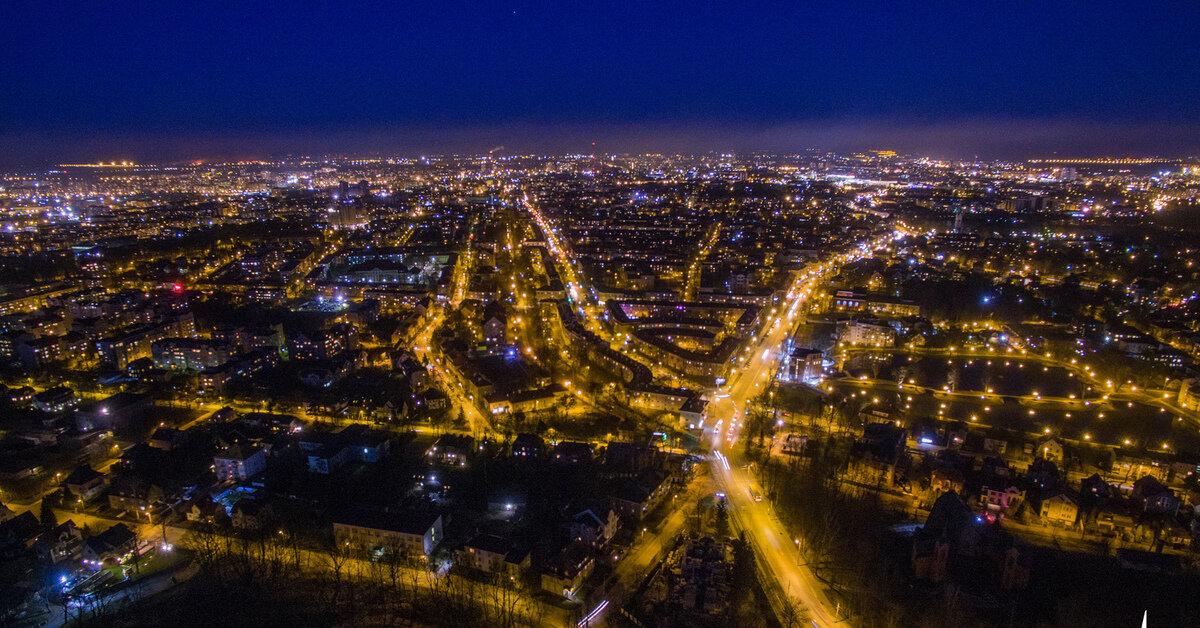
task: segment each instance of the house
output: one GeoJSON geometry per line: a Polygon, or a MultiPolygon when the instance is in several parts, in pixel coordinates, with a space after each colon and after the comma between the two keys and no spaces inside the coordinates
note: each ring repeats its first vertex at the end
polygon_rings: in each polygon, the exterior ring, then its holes
{"type": "Polygon", "coordinates": [[[586,544],[582,543],[571,543],[565,547],[555,556],[547,562],[545,570],[541,575],[540,582],[542,590],[568,598],[572,598],[586,579],[591,573],[594,566],[593,549],[586,544]]]}
{"type": "Polygon", "coordinates": [[[466,543],[462,549],[456,553],[456,563],[465,567],[485,572],[507,575],[511,580],[519,580],[531,564],[530,553],[526,550],[517,548],[511,540],[499,536],[487,534],[479,534],[466,543]]]}
{"type": "Polygon", "coordinates": [[[260,530],[269,522],[273,515],[273,509],[269,500],[262,498],[247,498],[241,499],[234,503],[231,513],[231,522],[234,529],[249,530],[260,530]]]}
{"type": "Polygon", "coordinates": [[[1012,470],[1002,456],[989,456],[983,458],[981,468],[982,476],[991,481],[1008,479],[1012,476],[1012,470]]]}
{"type": "Polygon", "coordinates": [[[307,467],[309,472],[327,475],[340,469],[348,460],[351,452],[341,445],[337,434],[323,431],[314,431],[306,433],[299,441],[300,449],[307,455],[307,467]]]}
{"type": "Polygon", "coordinates": [[[137,535],[123,523],[117,523],[101,533],[88,538],[83,545],[81,556],[83,563],[97,569],[103,566],[122,562],[134,555],[137,549],[137,535]]]}
{"type": "Polygon", "coordinates": [[[1098,474],[1094,474],[1082,480],[1080,494],[1087,494],[1098,500],[1106,500],[1112,496],[1112,487],[1098,474]]]}
{"type": "Polygon", "coordinates": [[[66,477],[65,483],[68,490],[80,500],[85,502],[90,501],[99,495],[105,489],[104,475],[96,471],[86,464],[82,464],[66,477]]]}
{"type": "Polygon", "coordinates": [[[614,441],[609,443],[604,452],[604,461],[606,466],[612,469],[628,472],[639,472],[649,468],[655,464],[656,460],[657,450],[654,446],[647,444],[614,441]]]}
{"type": "Polygon", "coordinates": [[[406,353],[400,353],[393,356],[393,370],[400,372],[409,384],[411,389],[415,391],[421,391],[425,389],[429,382],[429,375],[427,370],[424,365],[414,359],[406,353]]]}
{"type": "Polygon", "coordinates": [[[173,428],[163,427],[159,427],[153,433],[147,442],[150,446],[167,451],[172,450],[182,442],[184,433],[173,428]]]}
{"type": "Polygon", "coordinates": [[[1055,463],[1044,458],[1039,457],[1027,468],[1026,475],[1027,482],[1031,485],[1035,485],[1044,489],[1052,489],[1058,486],[1059,478],[1059,471],[1055,463]]]}
{"type": "Polygon", "coordinates": [[[185,516],[188,521],[206,523],[213,523],[220,512],[222,507],[214,501],[209,495],[205,494],[188,501],[185,506],[185,516]]]}
{"type": "Polygon", "coordinates": [[[906,430],[889,421],[867,423],[863,429],[862,443],[872,458],[888,464],[894,464],[899,456],[905,449],[908,435],[906,430]]]}
{"type": "Polygon", "coordinates": [[[334,472],[350,461],[374,463],[386,457],[390,451],[392,436],[385,432],[373,429],[361,424],[354,424],[337,433],[321,432],[312,432],[300,441],[300,447],[308,455],[308,470],[313,473],[328,474],[334,472]]]}
{"type": "Polygon", "coordinates": [[[502,345],[507,343],[507,323],[505,314],[502,312],[496,312],[485,321],[482,326],[482,333],[484,342],[490,346],[495,346],[502,345]]]}
{"type": "Polygon", "coordinates": [[[1064,455],[1063,444],[1061,440],[1052,436],[1044,436],[1037,441],[1035,448],[1035,456],[1057,465],[1062,463],[1064,455]]]}
{"type": "Polygon", "coordinates": [[[354,424],[337,433],[342,446],[351,449],[349,457],[355,460],[367,463],[375,463],[386,457],[390,451],[392,436],[386,432],[372,429],[362,424],[354,424]]]}
{"type": "Polygon", "coordinates": [[[83,532],[70,519],[38,537],[34,544],[34,548],[40,560],[52,564],[56,564],[65,560],[72,560],[80,555],[83,544],[83,532]]]}
{"type": "Polygon", "coordinates": [[[1135,481],[1131,495],[1131,500],[1136,504],[1140,505],[1144,512],[1158,514],[1177,514],[1181,504],[1179,498],[1174,495],[1173,491],[1164,487],[1155,477],[1147,475],[1135,481]]]}
{"type": "Polygon", "coordinates": [[[951,492],[961,493],[963,489],[964,479],[964,475],[959,469],[952,467],[941,467],[932,471],[931,478],[931,488],[936,491],[941,492],[951,492]]]}
{"type": "Polygon", "coordinates": [[[430,462],[450,465],[465,466],[468,458],[474,449],[474,438],[466,435],[444,434],[426,451],[426,457],[430,462]]]}
{"type": "Polygon", "coordinates": [[[0,456],[0,479],[7,480],[16,480],[35,477],[42,472],[43,468],[37,458],[21,456],[0,456]]]}
{"type": "Polygon", "coordinates": [[[437,388],[431,388],[422,392],[418,401],[418,405],[423,405],[430,410],[438,410],[446,408],[448,403],[448,398],[446,394],[437,388]]]}
{"type": "Polygon", "coordinates": [[[808,439],[807,435],[803,435],[794,433],[787,433],[782,442],[781,452],[786,455],[798,456],[802,455],[807,445],[808,439]]]}
{"type": "Polygon", "coordinates": [[[366,549],[380,548],[399,552],[403,554],[429,556],[443,538],[443,524],[441,515],[424,513],[401,513],[382,511],[353,510],[336,514],[333,518],[333,531],[336,542],[366,549]]]}
{"type": "Polygon", "coordinates": [[[228,447],[214,457],[214,470],[219,482],[240,482],[248,480],[265,470],[266,464],[266,455],[263,449],[251,446],[235,444],[228,447]]]}
{"type": "Polygon", "coordinates": [[[603,519],[590,509],[586,509],[574,515],[569,525],[569,532],[572,539],[578,543],[583,543],[598,549],[603,548],[613,539],[621,524],[620,520],[614,511],[610,509],[600,511],[605,513],[603,519]]]}
{"type": "Polygon", "coordinates": [[[1015,486],[1002,484],[995,487],[983,486],[981,490],[980,503],[988,513],[1003,514],[1015,510],[1025,498],[1025,492],[1015,486]]]}
{"type": "Polygon", "coordinates": [[[22,386],[22,387],[11,389],[8,392],[10,402],[18,406],[25,404],[30,403],[36,394],[36,390],[34,388],[27,386],[22,386]]]}
{"type": "Polygon", "coordinates": [[[1078,496],[1071,492],[1064,490],[1060,490],[1051,496],[1042,500],[1039,513],[1044,522],[1065,526],[1074,526],[1078,518],[1079,512],[1079,501],[1078,496]]]}
{"type": "Polygon", "coordinates": [[[693,429],[695,425],[703,423],[706,417],[706,412],[708,404],[699,394],[692,394],[678,409],[680,421],[688,426],[688,429],[693,429]]]}
{"type": "Polygon", "coordinates": [[[593,451],[590,444],[581,442],[563,441],[557,444],[554,450],[554,461],[558,463],[567,464],[576,464],[584,462],[591,462],[593,457],[593,451]]]}
{"type": "Polygon", "coordinates": [[[1166,482],[1171,468],[1165,456],[1154,455],[1150,452],[1143,454],[1136,454],[1123,450],[1118,450],[1113,470],[1113,477],[1122,477],[1125,483],[1133,482],[1135,478],[1140,478],[1147,475],[1152,476],[1162,482],[1166,482]]]}
{"type": "Polygon", "coordinates": [[[540,457],[544,451],[545,447],[544,439],[536,435],[526,433],[522,433],[517,435],[512,444],[512,455],[519,457],[540,457]]]}
{"type": "Polygon", "coordinates": [[[1097,473],[1080,481],[1080,507],[1089,514],[1089,518],[1094,519],[1097,512],[1107,504],[1112,494],[1112,488],[1097,473]]]}
{"type": "Polygon", "coordinates": [[[7,556],[19,551],[23,551],[26,545],[42,531],[42,527],[34,514],[28,511],[0,523],[0,554],[7,556]]]}
{"type": "Polygon", "coordinates": [[[126,477],[114,477],[111,481],[107,496],[110,508],[140,517],[149,517],[154,505],[163,501],[164,494],[162,488],[141,478],[125,476],[126,477]]]}

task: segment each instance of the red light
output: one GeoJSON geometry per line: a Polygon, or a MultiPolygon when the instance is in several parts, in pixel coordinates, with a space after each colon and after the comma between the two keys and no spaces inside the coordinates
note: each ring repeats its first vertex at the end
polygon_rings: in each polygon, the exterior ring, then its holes
{"type": "Polygon", "coordinates": [[[182,284],[177,283],[173,285],[173,292],[177,294],[182,293],[183,289],[183,288],[182,284]]]}

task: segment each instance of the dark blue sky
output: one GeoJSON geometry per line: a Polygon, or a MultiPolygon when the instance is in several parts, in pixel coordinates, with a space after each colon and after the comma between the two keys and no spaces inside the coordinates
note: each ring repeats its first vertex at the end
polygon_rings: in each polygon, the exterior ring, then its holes
{"type": "Polygon", "coordinates": [[[724,150],[887,147],[946,155],[1026,156],[1053,152],[1200,153],[1200,2],[793,2],[783,3],[543,2],[292,2],[4,2],[0,12],[0,161],[6,164],[60,159],[127,158],[146,160],[255,156],[286,151],[419,151],[484,150],[501,143],[513,150],[584,150],[593,140],[601,150],[724,150]]]}

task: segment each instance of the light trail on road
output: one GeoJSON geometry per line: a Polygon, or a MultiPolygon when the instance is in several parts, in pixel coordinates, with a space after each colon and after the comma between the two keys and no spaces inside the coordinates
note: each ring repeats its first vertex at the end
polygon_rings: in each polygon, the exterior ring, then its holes
{"type": "Polygon", "coordinates": [[[731,506],[731,521],[751,540],[764,571],[773,577],[783,595],[797,598],[811,616],[813,626],[820,628],[842,624],[847,620],[839,616],[838,608],[828,597],[821,583],[807,566],[801,562],[799,551],[779,521],[770,515],[767,503],[752,499],[752,479],[742,467],[734,448],[748,403],[773,376],[784,342],[796,326],[801,308],[820,284],[841,265],[861,258],[896,237],[891,235],[869,243],[862,243],[853,249],[799,275],[786,295],[790,303],[778,305],[772,312],[782,311],[760,336],[754,336],[744,350],[750,357],[733,377],[726,390],[719,392],[710,405],[709,418],[717,420],[712,438],[712,454],[709,458],[715,480],[731,506]],[[722,432],[721,426],[728,418],[729,428],[722,432]]]}

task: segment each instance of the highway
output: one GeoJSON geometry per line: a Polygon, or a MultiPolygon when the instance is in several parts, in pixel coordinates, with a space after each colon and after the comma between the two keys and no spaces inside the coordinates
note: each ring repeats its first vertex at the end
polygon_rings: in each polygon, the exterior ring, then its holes
{"type": "MultiPolygon", "coordinates": [[[[731,505],[731,521],[736,529],[744,532],[755,549],[760,567],[773,578],[778,591],[802,604],[815,627],[820,628],[846,623],[836,604],[830,600],[820,582],[802,561],[798,548],[779,520],[770,514],[768,503],[755,500],[751,491],[752,479],[743,468],[735,448],[748,404],[771,382],[785,342],[803,315],[803,310],[814,290],[843,264],[870,254],[875,249],[886,245],[896,236],[889,234],[871,242],[864,242],[853,249],[799,273],[783,301],[771,309],[763,330],[752,336],[737,358],[738,364],[732,369],[726,386],[721,388],[710,403],[705,428],[706,436],[711,436],[712,454],[709,458],[715,484],[731,505]]],[[[591,315],[590,294],[579,282],[565,248],[544,216],[525,198],[525,205],[545,235],[551,252],[564,270],[564,279],[573,298],[583,302],[583,309],[591,315]]],[[[584,322],[595,331],[602,326],[592,315],[584,322]]]]}
{"type": "Polygon", "coordinates": [[[710,428],[712,453],[709,459],[715,482],[726,495],[734,528],[743,532],[754,548],[760,567],[774,579],[779,592],[800,602],[814,625],[820,628],[846,623],[819,580],[803,562],[795,543],[780,521],[772,515],[767,501],[757,501],[752,494],[752,480],[735,448],[748,404],[771,382],[785,342],[803,315],[802,310],[815,289],[842,264],[852,261],[889,241],[890,237],[866,244],[800,274],[787,294],[787,298],[773,309],[765,331],[752,337],[739,358],[741,364],[730,374],[729,383],[710,404],[706,430],[710,428]]]}

